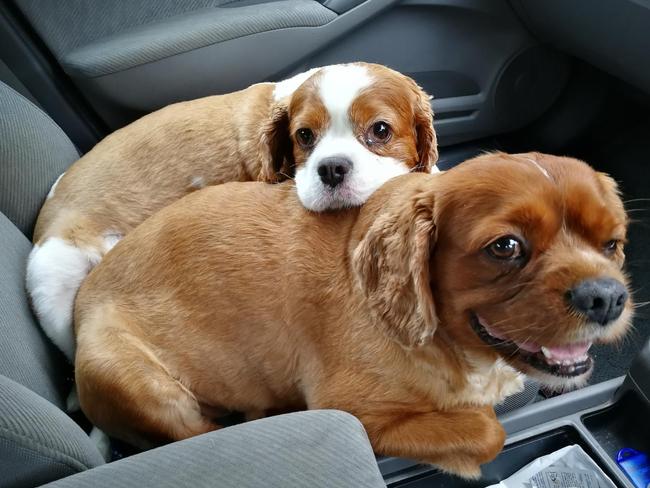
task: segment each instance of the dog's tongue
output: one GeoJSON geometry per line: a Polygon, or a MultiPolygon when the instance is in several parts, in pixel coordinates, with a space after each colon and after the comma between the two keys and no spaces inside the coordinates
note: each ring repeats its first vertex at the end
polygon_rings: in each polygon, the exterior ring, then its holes
{"type": "MultiPolygon", "coordinates": [[[[575,343],[563,346],[551,347],[544,347],[545,355],[560,360],[566,360],[584,356],[592,345],[591,342],[582,342],[580,343],[575,343]]],[[[516,342],[517,346],[522,350],[532,353],[540,352],[543,348],[537,343],[529,341],[527,342],[516,342]]]]}
{"type": "Polygon", "coordinates": [[[549,352],[552,357],[559,359],[572,359],[578,357],[584,356],[587,352],[591,346],[591,342],[583,342],[557,347],[546,347],[545,349],[549,352]]]}
{"type": "MultiPolygon", "coordinates": [[[[562,346],[552,347],[543,347],[538,343],[531,341],[520,342],[514,341],[517,346],[522,350],[531,353],[543,352],[546,357],[558,360],[558,361],[575,359],[583,357],[588,351],[592,344],[591,342],[582,342],[570,344],[562,346]]],[[[507,340],[504,335],[493,328],[485,321],[479,317],[479,321],[491,336],[498,339],[507,340]]]]}

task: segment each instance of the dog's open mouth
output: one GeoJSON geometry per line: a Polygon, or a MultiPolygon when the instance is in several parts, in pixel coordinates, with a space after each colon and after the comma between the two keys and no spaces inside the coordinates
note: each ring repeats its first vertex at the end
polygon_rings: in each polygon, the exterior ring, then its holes
{"type": "Polygon", "coordinates": [[[574,377],[582,375],[590,371],[593,366],[593,359],[587,354],[592,342],[576,343],[553,347],[546,347],[533,342],[517,342],[506,338],[492,329],[472,312],[470,321],[473,329],[483,341],[497,350],[504,356],[515,357],[538,370],[559,377],[574,377]]]}

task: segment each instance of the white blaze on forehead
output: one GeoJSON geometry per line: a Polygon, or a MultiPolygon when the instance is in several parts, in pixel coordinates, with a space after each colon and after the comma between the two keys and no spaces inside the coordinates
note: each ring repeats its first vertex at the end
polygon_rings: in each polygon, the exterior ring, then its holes
{"type": "Polygon", "coordinates": [[[319,83],[319,95],[329,115],[331,124],[327,132],[333,132],[338,135],[345,131],[351,131],[351,126],[348,115],[350,107],[361,90],[369,86],[373,81],[365,66],[353,65],[335,65],[324,68],[319,83]]]}
{"type": "Polygon", "coordinates": [[[292,77],[277,83],[274,92],[274,100],[277,101],[290,95],[292,95],[295,90],[311,76],[322,68],[318,67],[319,68],[313,68],[305,72],[297,74],[292,77]]]}
{"type": "Polygon", "coordinates": [[[312,211],[320,211],[362,205],[372,193],[389,179],[408,172],[409,168],[404,162],[392,157],[380,156],[374,153],[358,139],[349,116],[350,107],[363,89],[371,85],[373,81],[371,75],[364,66],[350,64],[330,66],[323,68],[317,81],[318,94],[331,122],[318,137],[317,142],[304,165],[297,167],[295,179],[298,196],[304,206],[312,211]],[[322,161],[334,157],[349,161],[352,166],[343,181],[333,189],[325,185],[318,174],[318,168],[322,161]]]}
{"type": "Polygon", "coordinates": [[[551,178],[547,171],[538,163],[534,160],[529,158],[523,157],[524,160],[533,164],[546,178],[550,180],[551,178]]]}

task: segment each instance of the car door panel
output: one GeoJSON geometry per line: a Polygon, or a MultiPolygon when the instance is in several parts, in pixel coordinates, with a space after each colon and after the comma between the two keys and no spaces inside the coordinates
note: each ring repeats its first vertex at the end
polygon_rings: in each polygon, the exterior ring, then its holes
{"type": "Polygon", "coordinates": [[[187,2],[152,0],[119,1],[73,0],[67,3],[68,17],[57,4],[34,0],[22,0],[16,3],[54,54],[62,67],[111,130],[172,102],[234,91],[256,82],[279,79],[315,66],[360,60],[385,64],[415,78],[432,96],[440,145],[450,145],[516,129],[530,123],[551,105],[566,82],[567,58],[535,41],[525,29],[506,0],[364,0],[281,0],[260,2],[217,0],[194,0],[187,2]],[[64,25],[71,17],[76,23],[64,25]]]}

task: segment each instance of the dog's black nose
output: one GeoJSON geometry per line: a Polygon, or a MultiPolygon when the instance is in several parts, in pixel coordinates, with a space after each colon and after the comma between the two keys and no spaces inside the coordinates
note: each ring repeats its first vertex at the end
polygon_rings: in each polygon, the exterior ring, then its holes
{"type": "Polygon", "coordinates": [[[617,280],[610,278],[603,279],[591,279],[580,282],[577,286],[567,292],[567,297],[570,302],[577,311],[583,314],[590,320],[598,323],[602,325],[606,325],[620,316],[628,298],[628,294],[624,285],[617,280]]]}
{"type": "Polygon", "coordinates": [[[326,158],[321,161],[317,169],[319,177],[324,184],[332,188],[333,188],[340,184],[345,179],[345,175],[352,169],[352,162],[344,157],[336,156],[326,158]]]}

